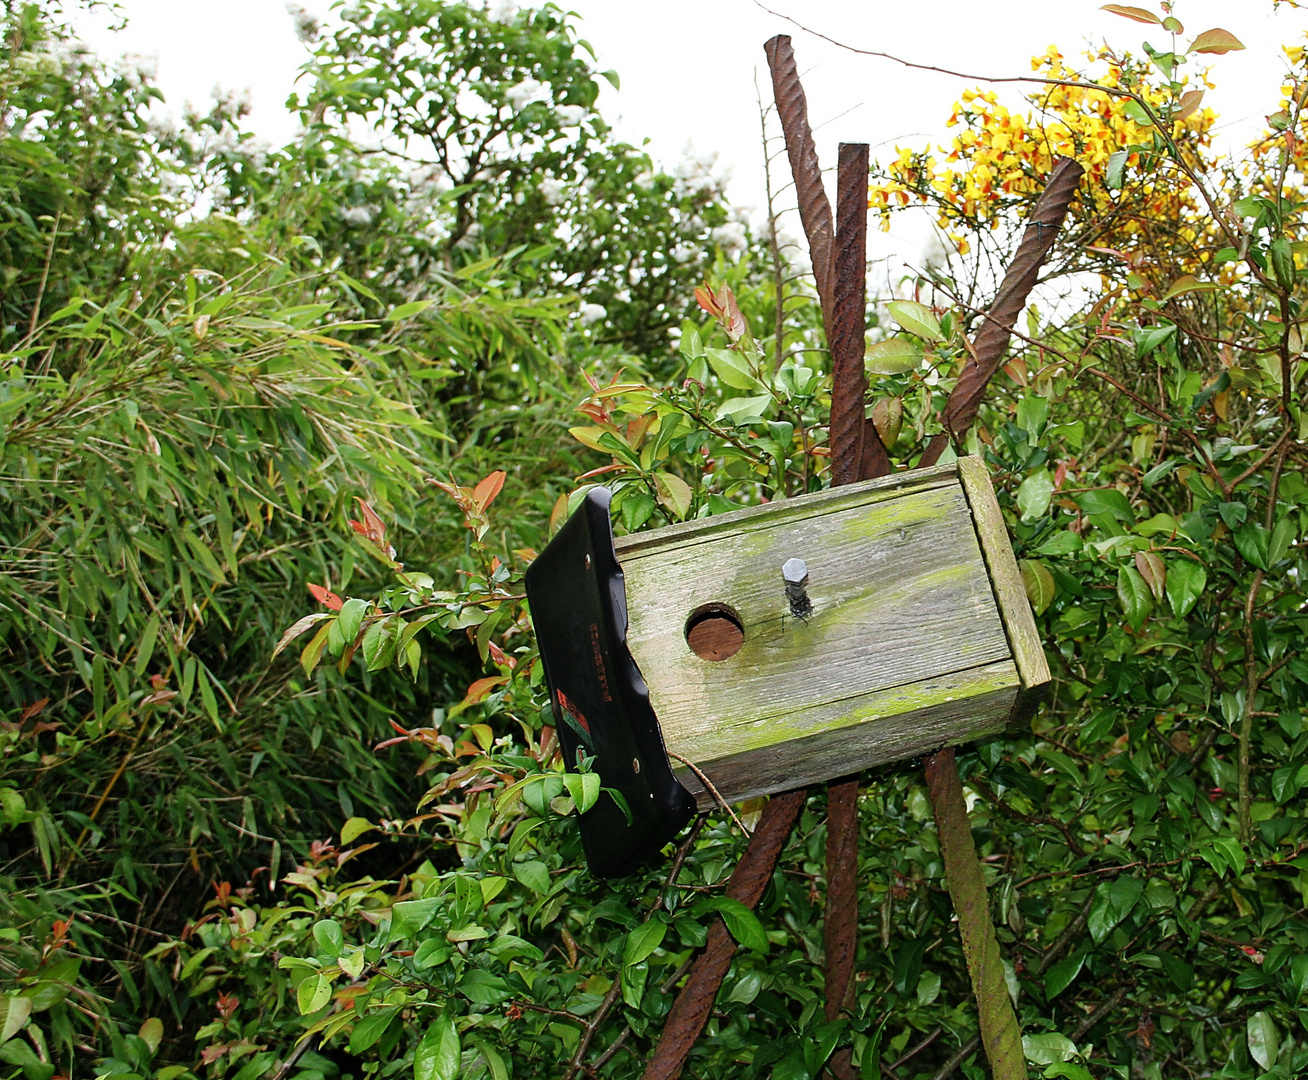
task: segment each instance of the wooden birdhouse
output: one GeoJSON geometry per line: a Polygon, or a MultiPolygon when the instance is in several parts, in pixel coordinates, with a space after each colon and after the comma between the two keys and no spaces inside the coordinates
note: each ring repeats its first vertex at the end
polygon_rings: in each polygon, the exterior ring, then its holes
{"type": "Polygon", "coordinates": [[[606,489],[595,489],[527,572],[527,592],[568,767],[594,769],[607,790],[580,822],[589,865],[603,877],[631,872],[673,837],[697,809],[796,788],[999,732],[1028,718],[1050,675],[992,485],[980,459],[965,458],[945,466],[910,472],[612,540],[606,489]]]}

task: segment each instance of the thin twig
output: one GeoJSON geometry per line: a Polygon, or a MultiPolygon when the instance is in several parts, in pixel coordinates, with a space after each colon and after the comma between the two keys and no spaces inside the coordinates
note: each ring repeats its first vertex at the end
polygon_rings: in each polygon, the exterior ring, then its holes
{"type": "Polygon", "coordinates": [[[711,780],[693,763],[675,752],[668,751],[668,756],[680,762],[690,769],[713,796],[718,803],[730,816],[745,836],[752,836],[751,832],[726,802],[711,780]]]}
{"type": "Polygon", "coordinates": [[[964,1043],[956,1053],[944,1063],[939,1071],[934,1075],[933,1080],[944,1080],[954,1073],[961,1063],[976,1051],[980,1043],[980,1036],[974,1036],[964,1043]]]}

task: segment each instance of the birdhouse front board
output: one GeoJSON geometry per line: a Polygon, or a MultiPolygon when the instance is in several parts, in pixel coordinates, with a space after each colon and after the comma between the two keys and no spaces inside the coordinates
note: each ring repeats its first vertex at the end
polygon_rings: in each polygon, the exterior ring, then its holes
{"type": "Polygon", "coordinates": [[[790,789],[997,733],[1019,718],[1050,675],[993,489],[981,460],[966,458],[942,467],[906,473],[621,538],[614,545],[625,578],[628,648],[643,676],[677,778],[704,810],[716,801],[684,759],[694,764],[728,802],[790,789]],[[805,603],[796,612],[781,569],[794,558],[806,567],[805,603]],[[707,645],[725,642],[706,658],[693,648],[696,626],[718,623],[707,645]]]}
{"type": "Polygon", "coordinates": [[[697,808],[785,791],[996,733],[1028,716],[1050,676],[993,487],[979,458],[957,461],[612,540],[607,490],[595,488],[527,571],[527,592],[568,768],[598,771],[604,795],[580,820],[591,870],[608,877],[629,872],[670,840],[697,808]]]}

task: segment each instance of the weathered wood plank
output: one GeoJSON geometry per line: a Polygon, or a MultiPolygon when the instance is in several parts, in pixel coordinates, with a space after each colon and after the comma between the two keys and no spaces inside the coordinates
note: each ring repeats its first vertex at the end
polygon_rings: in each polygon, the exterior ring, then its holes
{"type": "Polygon", "coordinates": [[[857,506],[893,499],[912,490],[953,485],[957,483],[956,465],[951,463],[931,469],[910,471],[775,502],[617,538],[614,546],[620,562],[625,566],[630,559],[670,547],[687,548],[694,544],[759,527],[772,527],[801,518],[809,519],[857,506]]]}
{"type": "Polygon", "coordinates": [[[1001,617],[1024,689],[1034,690],[1050,682],[1051,677],[1043,647],[999,505],[985,465],[979,457],[969,456],[957,460],[958,474],[971,509],[973,521],[989,573],[1001,617]]]}
{"type": "MultiPolygon", "coordinates": [[[[717,756],[703,756],[709,745],[680,731],[664,732],[669,751],[696,763],[728,803],[801,786],[860,769],[917,756],[937,748],[995,734],[1006,727],[1020,687],[1011,659],[970,671],[814,707],[783,718],[773,718],[742,725],[735,739],[721,740],[755,748],[717,756]]],[[[691,771],[672,760],[679,780],[696,798],[701,811],[716,803],[691,771]]]]}
{"type": "Polygon", "coordinates": [[[900,487],[886,500],[884,485],[840,489],[853,497],[823,501],[824,513],[795,515],[792,500],[692,544],[658,542],[621,552],[629,615],[628,644],[644,675],[668,748],[700,766],[734,798],[790,787],[974,737],[1006,719],[1019,684],[965,497],[952,465],[922,484],[900,487]],[[739,653],[719,663],[694,656],[685,639],[686,622],[698,608],[725,604],[738,615],[746,636],[739,653]],[[812,615],[802,621],[790,615],[780,566],[792,556],[807,561],[812,615]]]}

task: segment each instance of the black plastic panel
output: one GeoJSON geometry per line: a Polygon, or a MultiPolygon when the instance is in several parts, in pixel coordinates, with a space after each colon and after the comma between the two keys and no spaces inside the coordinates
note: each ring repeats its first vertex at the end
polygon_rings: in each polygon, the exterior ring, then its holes
{"type": "Polygon", "coordinates": [[[613,877],[631,873],[653,858],[694,816],[695,801],[673,774],[643,678],[626,645],[627,614],[623,573],[614,553],[608,490],[599,486],[588,492],[580,506],[526,572],[526,588],[559,736],[569,770],[576,770],[581,753],[592,758],[603,787],[617,790],[625,801],[631,819],[607,791],[579,821],[589,869],[599,877],[613,877]]]}

